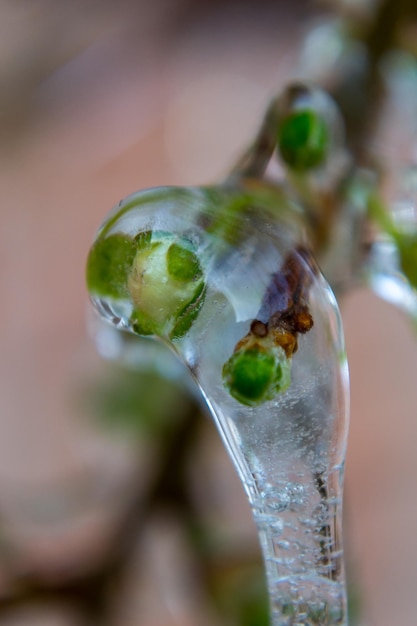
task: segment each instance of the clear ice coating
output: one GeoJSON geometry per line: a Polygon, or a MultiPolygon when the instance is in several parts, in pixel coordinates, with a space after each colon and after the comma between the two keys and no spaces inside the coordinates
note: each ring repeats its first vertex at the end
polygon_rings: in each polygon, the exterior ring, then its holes
{"type": "Polygon", "coordinates": [[[169,187],[143,191],[126,198],[111,212],[99,231],[88,260],[87,281],[91,299],[100,316],[118,328],[156,337],[169,345],[194,375],[241,479],[252,508],[265,562],[273,625],[347,625],[345,580],[344,576],[341,521],[343,473],[348,418],[347,395],[348,379],[346,358],[338,309],[332,292],[308,252],[308,233],[303,232],[303,213],[278,190],[262,183],[247,181],[237,187],[177,188],[169,187]],[[247,404],[234,397],[224,380],[224,368],[240,345],[259,340],[264,358],[265,332],[281,343],[272,349],[278,364],[289,368],[287,385],[272,387],[263,395],[255,390],[256,402],[247,404]],[[308,324],[308,332],[289,322],[288,312],[296,310],[308,324]]]}

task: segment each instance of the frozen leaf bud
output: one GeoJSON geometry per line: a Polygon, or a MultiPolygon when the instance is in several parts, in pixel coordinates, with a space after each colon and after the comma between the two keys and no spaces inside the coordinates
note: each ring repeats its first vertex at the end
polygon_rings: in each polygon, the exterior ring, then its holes
{"type": "Polygon", "coordinates": [[[204,301],[205,287],[201,265],[192,242],[183,236],[157,231],[146,231],[136,237],[136,252],[128,278],[127,285],[134,307],[132,318],[133,329],[140,334],[147,335],[152,334],[177,339],[186,334],[196,318],[204,301]]]}
{"type": "Polygon", "coordinates": [[[298,171],[302,171],[320,166],[326,159],[328,147],[328,131],[327,126],[323,118],[312,110],[301,110],[290,114],[282,121],[279,127],[278,146],[282,158],[289,167],[298,171]]]}
{"type": "Polygon", "coordinates": [[[297,83],[289,86],[282,94],[277,103],[277,150],[280,157],[289,170],[300,173],[304,173],[316,170],[320,171],[337,169],[345,164],[346,159],[344,139],[344,127],[341,115],[335,102],[326,92],[309,84],[297,83]]]}
{"type": "Polygon", "coordinates": [[[256,406],[274,398],[279,393],[287,389],[290,383],[290,362],[281,348],[277,347],[266,348],[260,345],[253,345],[249,347],[244,346],[236,351],[226,363],[223,368],[223,381],[230,394],[240,403],[249,406],[256,406]]]}

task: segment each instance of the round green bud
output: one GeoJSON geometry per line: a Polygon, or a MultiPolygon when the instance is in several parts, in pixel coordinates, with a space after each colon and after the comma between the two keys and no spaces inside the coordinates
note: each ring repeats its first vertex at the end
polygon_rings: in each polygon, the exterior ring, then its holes
{"type": "Polygon", "coordinates": [[[87,261],[86,277],[88,290],[91,295],[116,299],[121,299],[129,297],[129,292],[127,288],[127,281],[136,252],[133,239],[130,237],[121,233],[116,233],[105,237],[99,237],[91,248],[87,261]]]}
{"type": "Polygon", "coordinates": [[[256,406],[274,398],[279,393],[287,389],[290,383],[290,362],[281,348],[274,347],[269,350],[262,347],[253,346],[249,348],[242,348],[234,353],[223,367],[223,380],[226,387],[232,396],[242,404],[249,406],[256,406]]]}
{"type": "Polygon", "coordinates": [[[315,168],[321,165],[326,159],[329,142],[328,129],[323,117],[312,110],[309,109],[305,110],[297,110],[285,117],[279,126],[278,135],[278,146],[280,154],[285,163],[291,168],[297,171],[303,171],[315,168]]]}
{"type": "Polygon", "coordinates": [[[186,334],[198,315],[204,301],[205,287],[201,265],[193,244],[185,237],[160,231],[147,231],[136,238],[136,252],[128,278],[127,285],[134,307],[131,321],[134,330],[140,334],[147,335],[152,334],[177,339],[186,334]]]}

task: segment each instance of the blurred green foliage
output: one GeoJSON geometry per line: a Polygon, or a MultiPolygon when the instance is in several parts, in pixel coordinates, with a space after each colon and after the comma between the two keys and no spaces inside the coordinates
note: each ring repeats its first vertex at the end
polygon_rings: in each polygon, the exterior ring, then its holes
{"type": "Polygon", "coordinates": [[[81,393],[82,401],[90,414],[102,427],[123,433],[127,433],[142,438],[146,436],[167,438],[177,426],[185,412],[193,406],[194,401],[190,396],[190,392],[176,379],[171,380],[163,377],[152,369],[139,372],[117,364],[107,364],[106,370],[102,377],[98,377],[87,384],[81,393]]]}

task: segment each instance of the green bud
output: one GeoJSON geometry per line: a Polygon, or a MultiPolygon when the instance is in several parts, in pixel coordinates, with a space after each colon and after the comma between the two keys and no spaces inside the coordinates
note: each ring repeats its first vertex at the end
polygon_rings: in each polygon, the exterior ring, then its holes
{"type": "Polygon", "coordinates": [[[129,297],[129,293],[127,287],[127,280],[135,255],[135,247],[132,238],[121,233],[116,233],[105,237],[99,237],[94,244],[91,249],[88,257],[86,275],[88,289],[91,295],[121,299],[129,297]]]}
{"type": "Polygon", "coordinates": [[[187,238],[160,231],[148,231],[136,237],[137,249],[132,265],[127,284],[134,306],[134,310],[131,320],[133,329],[140,334],[145,335],[153,334],[178,339],[186,334],[198,315],[204,301],[205,287],[201,265],[192,243],[187,238]]]}
{"type": "Polygon", "coordinates": [[[274,398],[279,393],[287,389],[290,383],[290,362],[281,348],[274,347],[269,350],[262,347],[253,346],[249,348],[242,348],[236,351],[223,367],[223,381],[232,396],[241,403],[248,406],[256,406],[274,398]]]}
{"type": "Polygon", "coordinates": [[[329,139],[327,126],[323,118],[313,111],[314,110],[297,110],[284,118],[279,127],[278,142],[279,151],[285,163],[291,168],[298,171],[302,171],[315,168],[322,164],[325,161],[328,149],[329,139]]]}

